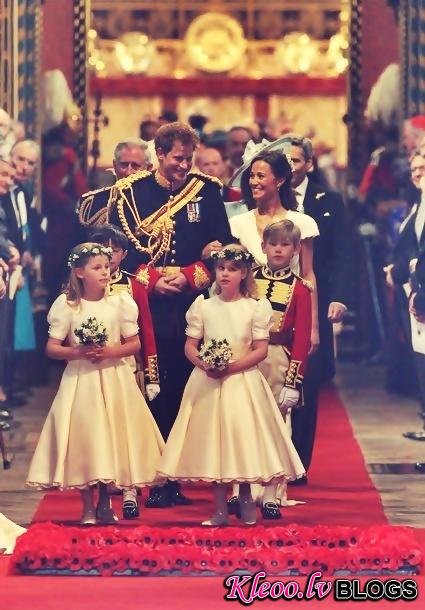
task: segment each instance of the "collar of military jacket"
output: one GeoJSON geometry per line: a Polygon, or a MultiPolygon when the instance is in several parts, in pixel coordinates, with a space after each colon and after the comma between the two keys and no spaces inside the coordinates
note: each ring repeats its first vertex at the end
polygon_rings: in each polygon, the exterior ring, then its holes
{"type": "Polygon", "coordinates": [[[161,174],[159,170],[156,170],[155,175],[155,179],[158,184],[164,188],[168,189],[166,190],[171,190],[172,186],[170,181],[161,174]]]}
{"type": "Polygon", "coordinates": [[[284,268],[276,270],[272,270],[268,265],[265,265],[262,270],[265,277],[269,279],[280,279],[288,277],[291,273],[291,269],[290,266],[288,266],[284,268]]]}

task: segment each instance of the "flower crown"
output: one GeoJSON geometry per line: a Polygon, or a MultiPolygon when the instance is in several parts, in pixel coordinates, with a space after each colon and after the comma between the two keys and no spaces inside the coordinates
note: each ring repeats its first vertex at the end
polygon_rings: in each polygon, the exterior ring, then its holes
{"type": "Polygon", "coordinates": [[[97,245],[83,247],[79,252],[71,252],[68,258],[68,266],[72,268],[75,267],[77,262],[82,258],[88,256],[94,256],[102,254],[107,256],[110,260],[113,254],[112,248],[99,245],[95,244],[97,245]]]}
{"type": "Polygon", "coordinates": [[[248,251],[232,250],[228,248],[223,249],[218,251],[213,251],[210,256],[215,260],[227,260],[242,261],[248,264],[252,264],[254,261],[253,257],[248,251]]]}

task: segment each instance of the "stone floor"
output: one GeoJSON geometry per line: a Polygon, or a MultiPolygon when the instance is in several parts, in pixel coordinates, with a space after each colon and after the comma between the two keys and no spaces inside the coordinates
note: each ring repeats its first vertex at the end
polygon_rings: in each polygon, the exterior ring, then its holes
{"type": "MultiPolygon", "coordinates": [[[[371,472],[387,471],[393,469],[400,470],[406,474],[370,474],[381,495],[386,513],[391,523],[412,525],[419,527],[425,527],[425,474],[414,470],[414,464],[425,460],[425,443],[404,439],[402,431],[420,429],[417,402],[404,397],[389,395],[384,391],[384,373],[380,367],[345,364],[339,366],[337,383],[348,410],[354,431],[371,472]]],[[[52,399],[54,387],[37,389],[27,406],[16,409],[16,422],[12,430],[4,435],[10,450],[16,455],[11,470],[0,472],[0,511],[15,522],[27,525],[44,493],[25,489],[24,483],[30,461],[39,433],[52,399]]]]}

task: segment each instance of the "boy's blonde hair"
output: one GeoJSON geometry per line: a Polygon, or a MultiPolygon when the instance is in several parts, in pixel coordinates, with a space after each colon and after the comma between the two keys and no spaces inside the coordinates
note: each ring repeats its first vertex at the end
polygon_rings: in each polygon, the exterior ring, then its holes
{"type": "MultiPolygon", "coordinates": [[[[214,265],[214,270],[219,262],[225,260],[232,260],[238,269],[242,269],[246,271],[246,276],[242,280],[240,286],[240,291],[243,296],[258,299],[258,291],[252,270],[253,258],[247,250],[241,244],[228,244],[213,255],[214,265]]],[[[215,282],[215,293],[220,294],[221,290],[215,282]]]]}
{"type": "Polygon", "coordinates": [[[74,247],[71,252],[68,258],[68,264],[70,271],[68,279],[62,291],[66,296],[67,302],[72,306],[78,307],[84,294],[84,286],[82,280],[75,274],[75,269],[83,269],[91,257],[101,255],[107,256],[110,260],[112,256],[112,250],[100,244],[93,242],[84,242],[74,247]]]}
{"type": "Polygon", "coordinates": [[[287,238],[296,248],[300,244],[301,238],[301,233],[299,227],[292,222],[289,218],[269,224],[265,228],[263,234],[263,242],[264,244],[268,241],[274,238],[281,237],[287,238]]]}

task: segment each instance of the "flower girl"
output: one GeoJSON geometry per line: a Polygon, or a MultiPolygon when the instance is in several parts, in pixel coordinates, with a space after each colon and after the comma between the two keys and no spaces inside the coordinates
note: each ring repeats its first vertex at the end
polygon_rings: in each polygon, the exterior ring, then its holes
{"type": "Polygon", "coordinates": [[[76,488],[80,490],[83,505],[82,524],[109,523],[117,519],[112,510],[107,484],[112,483],[123,489],[148,485],[154,480],[159,458],[163,447],[163,439],[139,389],[125,357],[136,354],[140,349],[137,323],[138,309],[129,294],[123,293],[108,295],[106,291],[110,276],[109,263],[112,253],[110,249],[94,243],[83,243],[74,248],[69,256],[70,275],[65,291],[54,302],[48,315],[50,327],[46,353],[51,358],[68,361],[59,389],[48,414],[29,470],[27,484],[36,487],[76,488]],[[95,511],[93,490],[99,483],[99,500],[95,511]]]}
{"type": "Polygon", "coordinates": [[[251,269],[251,257],[243,247],[235,244],[227,246],[215,254],[216,294],[209,299],[199,296],[188,310],[185,352],[188,359],[196,366],[186,386],[178,416],[172,429],[158,468],[160,475],[170,479],[193,482],[201,480],[211,482],[214,486],[216,513],[202,525],[224,525],[228,523],[226,492],[226,483],[240,482],[239,493],[242,521],[247,524],[256,523],[256,508],[251,496],[250,483],[264,483],[285,478],[291,480],[303,475],[304,470],[268,384],[256,366],[266,357],[272,316],[271,304],[265,299],[255,300],[256,288],[251,269]]]}

